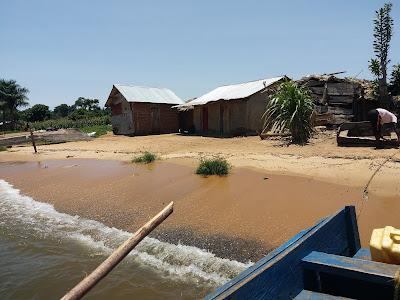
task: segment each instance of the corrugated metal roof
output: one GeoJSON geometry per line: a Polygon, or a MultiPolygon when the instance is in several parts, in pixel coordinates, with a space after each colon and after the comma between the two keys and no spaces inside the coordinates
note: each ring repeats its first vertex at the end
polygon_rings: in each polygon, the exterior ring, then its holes
{"type": "Polygon", "coordinates": [[[284,76],[279,77],[264,79],[243,83],[231,85],[222,86],[215,89],[204,95],[186,103],[178,106],[178,107],[193,106],[207,104],[205,103],[221,100],[227,100],[240,99],[248,97],[258,92],[280,80],[284,78],[284,76]]]}
{"type": "Polygon", "coordinates": [[[166,88],[158,88],[138,86],[124,85],[118,84],[114,84],[114,86],[124,97],[128,102],[147,102],[152,103],[175,104],[182,104],[185,102],[178,97],[175,93],[170,90],[166,88]]]}

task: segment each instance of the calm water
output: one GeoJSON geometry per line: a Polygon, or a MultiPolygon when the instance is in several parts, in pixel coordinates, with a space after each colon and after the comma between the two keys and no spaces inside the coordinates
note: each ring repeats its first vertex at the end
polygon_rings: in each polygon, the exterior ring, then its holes
{"type": "MultiPolygon", "coordinates": [[[[5,181],[0,180],[0,299],[55,299],[60,297],[69,289],[106,258],[109,253],[131,235],[127,232],[114,228],[110,228],[99,222],[58,212],[51,205],[36,201],[22,194],[5,181]]],[[[242,263],[220,258],[206,251],[193,247],[165,243],[153,238],[146,238],[131,254],[96,287],[88,295],[85,299],[199,299],[249,266],[242,263]]]]}

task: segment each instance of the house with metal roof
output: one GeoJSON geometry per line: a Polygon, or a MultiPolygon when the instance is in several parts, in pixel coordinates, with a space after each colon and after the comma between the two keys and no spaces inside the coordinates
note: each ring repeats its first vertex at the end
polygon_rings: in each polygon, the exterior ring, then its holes
{"type": "Polygon", "coordinates": [[[181,113],[181,122],[185,124],[190,124],[187,118],[192,118],[191,128],[181,128],[181,131],[188,131],[203,135],[218,136],[227,136],[254,135],[262,131],[262,115],[264,114],[269,95],[275,92],[280,83],[288,78],[285,75],[280,77],[269,78],[237,84],[221,86],[209,92],[204,95],[186,103],[176,106],[181,113]],[[183,118],[186,122],[182,122],[183,118]]]}
{"type": "Polygon", "coordinates": [[[179,128],[179,112],[171,107],[185,103],[173,92],[166,88],[158,88],[126,85],[114,84],[105,105],[111,108],[112,115],[111,120],[114,134],[131,135],[142,135],[166,133],[178,132],[179,128]]]}

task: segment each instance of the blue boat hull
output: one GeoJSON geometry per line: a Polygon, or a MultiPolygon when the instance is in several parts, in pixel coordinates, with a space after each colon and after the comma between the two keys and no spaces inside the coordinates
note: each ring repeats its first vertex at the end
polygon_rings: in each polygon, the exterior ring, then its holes
{"type": "Polygon", "coordinates": [[[334,215],[320,221],[309,229],[302,231],[283,245],[273,251],[249,268],[205,298],[209,300],[224,299],[335,299],[350,296],[355,299],[393,299],[394,277],[398,266],[384,264],[368,261],[368,251],[360,249],[360,242],[354,206],[347,206],[334,215]],[[383,284],[388,277],[393,280],[388,284],[383,284]],[[377,294],[382,297],[376,298],[377,294]]]}

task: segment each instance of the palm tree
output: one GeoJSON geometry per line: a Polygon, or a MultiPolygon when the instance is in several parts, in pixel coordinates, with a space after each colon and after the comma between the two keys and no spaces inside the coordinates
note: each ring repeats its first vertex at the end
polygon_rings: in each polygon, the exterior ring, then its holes
{"type": "Polygon", "coordinates": [[[23,107],[28,105],[28,100],[27,93],[30,91],[26,88],[22,87],[18,84],[17,84],[15,80],[10,80],[0,79],[0,104],[2,108],[3,112],[3,120],[5,123],[6,110],[10,114],[12,128],[15,129],[18,116],[18,108],[23,107]]]}

